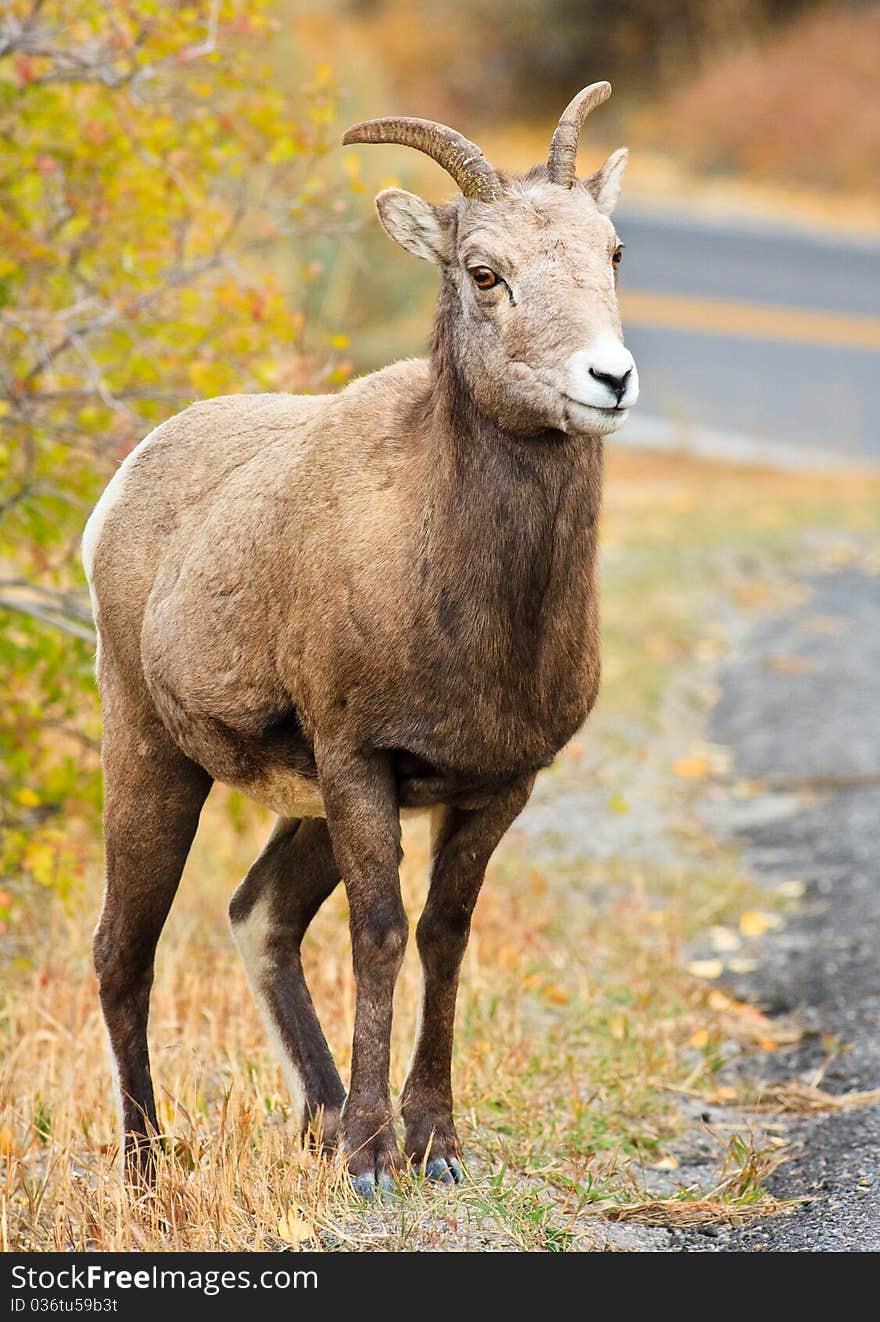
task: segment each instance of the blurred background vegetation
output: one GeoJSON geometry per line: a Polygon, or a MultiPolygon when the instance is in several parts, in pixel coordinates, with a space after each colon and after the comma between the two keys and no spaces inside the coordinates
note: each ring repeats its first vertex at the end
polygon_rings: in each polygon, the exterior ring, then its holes
{"type": "Polygon", "coordinates": [[[627,141],[640,149],[631,181],[636,190],[680,189],[685,178],[731,178],[859,200],[875,186],[880,137],[875,101],[880,52],[880,6],[862,3],[823,6],[803,0],[563,0],[507,5],[495,0],[191,0],[5,0],[0,11],[0,657],[5,681],[0,721],[0,826],[3,830],[0,922],[8,922],[18,900],[42,885],[62,891],[75,884],[95,844],[99,802],[99,716],[92,675],[93,633],[76,548],[88,512],[118,462],[152,426],[193,399],[232,391],[332,389],[356,372],[420,349],[426,338],[435,272],[400,259],[371,221],[373,189],[396,178],[437,198],[450,184],[434,165],[404,152],[346,153],[337,149],[343,124],[372,114],[413,113],[448,120],[479,140],[499,163],[513,170],[543,156],[555,118],[575,90],[600,76],[616,83],[616,97],[590,130],[590,152],[627,141]]]}
{"type": "Polygon", "coordinates": [[[426,106],[432,115],[465,121],[476,134],[538,127],[543,135],[573,90],[601,76],[615,84],[615,100],[589,130],[613,141],[621,134],[706,170],[735,172],[745,169],[775,181],[869,190],[877,159],[876,71],[880,45],[880,8],[866,0],[828,5],[806,0],[550,0],[504,5],[495,0],[322,0],[307,4],[286,0],[287,32],[303,49],[328,55],[355,99],[401,111],[426,106]]]}

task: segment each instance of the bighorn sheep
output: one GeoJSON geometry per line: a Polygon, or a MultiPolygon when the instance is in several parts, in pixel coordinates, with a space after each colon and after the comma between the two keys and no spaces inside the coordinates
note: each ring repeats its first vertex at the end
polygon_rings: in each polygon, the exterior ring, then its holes
{"type": "Polygon", "coordinates": [[[424,973],[420,1028],[402,1099],[406,1158],[440,1181],[461,1180],[461,1153],[452,1114],[451,1058],[458,974],[486,864],[544,768],[583,722],[597,695],[599,659],[595,565],[604,436],[618,428],[638,396],[637,370],[622,340],[616,293],[620,246],[611,220],[627,155],[623,148],[583,182],[574,173],[584,117],[611,93],[603,81],[579,92],[562,115],[547,162],[519,178],[496,172],[473,143],[437,122],[393,117],[357,124],[343,142],[407,144],[442,164],[462,190],[455,202],[436,206],[394,187],[375,199],[381,223],[402,248],[441,267],[442,283],[430,356],[388,366],[330,396],[242,395],[199,402],[156,428],[121,465],[89,520],[82,549],[99,633],[98,672],[104,722],[106,893],[94,945],[100,997],[115,1063],[129,1174],[148,1175],[157,1120],[146,1045],[154,952],[212,781],[234,786],[279,816],[269,840],[229,905],[233,932],[303,1125],[342,1148],[354,1186],[368,1197],[401,1165],[388,1084],[392,994],[409,932],[398,879],[401,808],[432,812],[433,862],[427,903],[415,933],[424,973]],[[347,891],[357,992],[351,1082],[347,1100],[304,981],[299,949],[308,924],[342,877],[347,891]]]}

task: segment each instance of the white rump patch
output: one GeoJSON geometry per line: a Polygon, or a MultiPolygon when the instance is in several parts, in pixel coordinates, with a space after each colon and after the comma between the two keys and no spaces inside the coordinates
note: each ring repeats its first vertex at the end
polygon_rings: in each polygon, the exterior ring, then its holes
{"type": "Polygon", "coordinates": [[[93,617],[99,634],[100,648],[100,629],[98,617],[98,605],[93,584],[95,563],[107,517],[121,498],[129,471],[136,458],[159,431],[158,426],[136,446],[124,460],[104,490],[85,525],[81,543],[81,557],[88,586],[93,617]]]}
{"type": "Polygon", "coordinates": [[[108,515],[121,497],[128,472],[136,458],[143,452],[143,448],[151,441],[159,429],[156,428],[136,446],[124,460],[104,490],[93,510],[85,526],[81,544],[81,555],[87,580],[91,589],[96,557],[104,526],[108,515]]]}
{"type": "Polygon", "coordinates": [[[125,469],[127,458],[108,484],[91,514],[84,529],[81,545],[81,556],[84,568],[89,592],[92,614],[98,636],[96,652],[96,665],[100,654],[100,637],[98,605],[93,583],[94,567],[98,548],[108,514],[121,496],[126,476],[125,469]]]}
{"type": "Polygon", "coordinates": [[[127,458],[111,479],[94,508],[85,526],[81,544],[81,554],[87,580],[91,588],[97,551],[107,516],[122,494],[126,473],[127,458]]]}

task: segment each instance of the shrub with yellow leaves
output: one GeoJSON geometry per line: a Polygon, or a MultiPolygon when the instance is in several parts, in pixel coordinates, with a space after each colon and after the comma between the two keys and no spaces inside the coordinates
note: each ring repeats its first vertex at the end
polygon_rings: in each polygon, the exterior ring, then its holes
{"type": "MultiPolygon", "coordinates": [[[[154,0],[6,0],[0,25],[0,351],[0,661],[6,680],[0,720],[0,868],[11,884],[65,886],[76,874],[75,820],[94,822],[99,801],[97,708],[92,677],[94,633],[75,550],[90,506],[122,458],[156,423],[198,397],[260,389],[308,390],[344,378],[344,335],[307,340],[304,319],[269,254],[344,225],[345,176],[329,179],[325,160],[335,133],[335,93],[328,68],[286,91],[270,66],[277,21],[271,0],[199,0],[169,7],[154,0]]],[[[309,279],[301,252],[292,267],[309,279]]]]}

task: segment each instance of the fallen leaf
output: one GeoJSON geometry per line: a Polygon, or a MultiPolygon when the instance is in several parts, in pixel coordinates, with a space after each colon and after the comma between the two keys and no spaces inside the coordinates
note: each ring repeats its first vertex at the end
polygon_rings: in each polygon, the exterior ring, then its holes
{"type": "Polygon", "coordinates": [[[709,929],[709,940],[714,950],[720,953],[727,953],[737,950],[741,947],[741,941],[739,935],[731,929],[717,924],[709,929]]]}
{"type": "Polygon", "coordinates": [[[736,957],[729,960],[728,966],[731,972],[742,975],[753,972],[757,967],[757,960],[739,957],[736,957]]]}
{"type": "Polygon", "coordinates": [[[608,807],[613,811],[621,815],[629,812],[629,806],[627,801],[621,792],[617,791],[608,799],[608,807]]]}
{"type": "Polygon", "coordinates": [[[686,970],[693,976],[703,979],[712,980],[721,976],[724,970],[724,962],[719,959],[705,959],[692,961],[686,965],[686,970]]]}
{"type": "Polygon", "coordinates": [[[789,1021],[769,1018],[762,1010],[746,1002],[731,1001],[729,1007],[724,1010],[722,1024],[724,1033],[743,1043],[753,1043],[765,1050],[774,1050],[779,1046],[795,1043],[802,1038],[802,1029],[789,1021]]]}
{"type": "Polygon", "coordinates": [[[739,921],[740,932],[745,936],[755,937],[763,935],[768,931],[779,927],[783,921],[778,915],[764,911],[754,910],[746,910],[741,915],[739,921]]]}
{"type": "Polygon", "coordinates": [[[709,1044],[709,1033],[704,1027],[695,1031],[689,1040],[689,1045],[698,1049],[703,1049],[709,1044]]]}
{"type": "Polygon", "coordinates": [[[675,774],[684,779],[693,780],[704,778],[709,775],[711,768],[709,759],[704,755],[697,754],[677,759],[674,763],[673,767],[675,774]]]}
{"type": "Polygon", "coordinates": [[[570,996],[568,992],[565,988],[558,985],[550,985],[545,988],[545,995],[550,1002],[559,1005],[569,1004],[570,996]]]}
{"type": "Polygon", "coordinates": [[[278,1223],[278,1233],[281,1238],[295,1247],[309,1240],[315,1239],[315,1231],[311,1223],[302,1216],[298,1209],[291,1207],[283,1213],[278,1223]]]}
{"type": "Polygon", "coordinates": [[[731,764],[731,754],[728,748],[712,743],[700,743],[692,746],[688,756],[677,759],[673,764],[676,774],[685,779],[702,779],[712,774],[721,775],[729,772],[731,764]]]}
{"type": "Polygon", "coordinates": [[[673,1154],[667,1154],[653,1163],[652,1168],[661,1171],[670,1171],[678,1169],[680,1164],[678,1159],[673,1154]]]}

